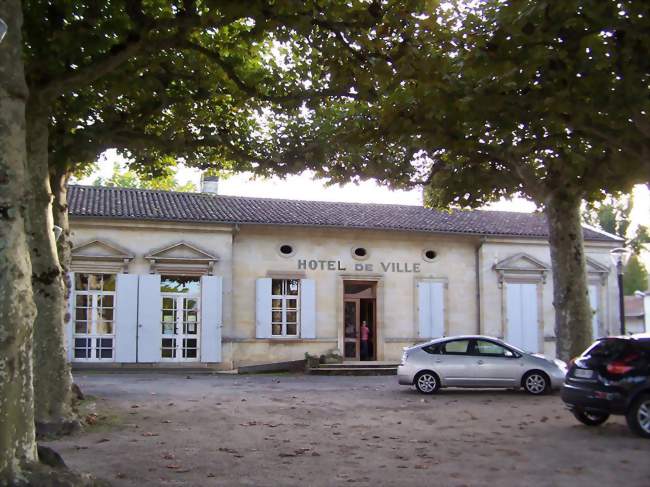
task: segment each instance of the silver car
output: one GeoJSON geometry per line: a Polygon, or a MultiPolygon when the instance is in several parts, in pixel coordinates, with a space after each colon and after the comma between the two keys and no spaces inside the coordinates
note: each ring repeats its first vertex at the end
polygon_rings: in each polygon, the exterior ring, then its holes
{"type": "Polygon", "coordinates": [[[496,338],[476,335],[441,338],[405,349],[398,370],[398,380],[401,385],[415,385],[418,391],[424,394],[434,394],[440,387],[505,388],[524,388],[529,394],[539,395],[558,388],[563,384],[566,373],[566,364],[559,360],[523,351],[496,338]]]}

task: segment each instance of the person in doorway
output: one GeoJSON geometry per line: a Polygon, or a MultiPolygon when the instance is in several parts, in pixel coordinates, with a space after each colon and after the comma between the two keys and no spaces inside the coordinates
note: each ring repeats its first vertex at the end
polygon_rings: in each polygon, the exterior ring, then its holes
{"type": "Polygon", "coordinates": [[[360,334],[361,356],[361,360],[367,360],[369,356],[369,334],[370,330],[365,320],[361,324],[360,334]]]}

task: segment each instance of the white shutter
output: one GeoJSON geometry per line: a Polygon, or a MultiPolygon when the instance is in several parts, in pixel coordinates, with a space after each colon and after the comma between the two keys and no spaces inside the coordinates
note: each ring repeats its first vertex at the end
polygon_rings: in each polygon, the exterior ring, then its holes
{"type": "Polygon", "coordinates": [[[222,319],[222,278],[219,276],[202,276],[201,283],[201,362],[221,362],[221,341],[222,319]]]}
{"type": "Polygon", "coordinates": [[[161,358],[161,306],[162,302],[160,290],[160,286],[161,280],[160,275],[153,274],[139,276],[138,322],[138,362],[159,362],[161,358]]]}
{"type": "Polygon", "coordinates": [[[598,287],[595,285],[588,285],[588,293],[590,306],[590,310],[592,314],[592,337],[594,340],[600,336],[599,326],[598,293],[598,287]]]}
{"type": "Polygon", "coordinates": [[[440,282],[431,282],[430,285],[431,294],[430,298],[431,310],[431,337],[442,337],[444,334],[444,283],[440,282]]]}
{"type": "Polygon", "coordinates": [[[522,306],[523,324],[525,328],[523,332],[524,338],[523,346],[526,351],[539,352],[539,344],[538,337],[539,333],[538,326],[538,319],[537,284],[522,284],[522,306]]]}
{"type": "Polygon", "coordinates": [[[116,279],[115,312],[114,322],[115,344],[115,360],[118,362],[136,362],[137,336],[138,296],[138,276],[133,274],[117,274],[116,279]]]}
{"type": "Polygon", "coordinates": [[[417,284],[418,292],[418,334],[419,338],[431,338],[431,282],[422,281],[417,284]]]}
{"type": "Polygon", "coordinates": [[[272,278],[261,278],[256,280],[256,338],[269,338],[271,334],[271,319],[272,315],[271,311],[272,307],[271,303],[272,289],[272,278]]]}
{"type": "Polygon", "coordinates": [[[538,336],[539,336],[538,326],[537,295],[537,284],[516,284],[506,284],[507,314],[507,326],[506,341],[516,346],[532,352],[537,352],[539,348],[538,336]]]}
{"type": "Polygon", "coordinates": [[[301,279],[300,284],[300,316],[301,338],[306,339],[312,339],[316,338],[316,308],[315,281],[312,279],[301,279]]]}
{"type": "Polygon", "coordinates": [[[66,350],[68,361],[72,361],[74,346],[73,338],[75,322],[75,291],[74,293],[75,285],[75,272],[69,272],[68,277],[70,280],[70,286],[68,298],[68,319],[65,325],[65,330],[66,350]]]}
{"type": "Polygon", "coordinates": [[[507,324],[506,341],[516,346],[521,347],[523,346],[522,302],[521,295],[521,284],[512,284],[506,283],[506,290],[507,324]]]}

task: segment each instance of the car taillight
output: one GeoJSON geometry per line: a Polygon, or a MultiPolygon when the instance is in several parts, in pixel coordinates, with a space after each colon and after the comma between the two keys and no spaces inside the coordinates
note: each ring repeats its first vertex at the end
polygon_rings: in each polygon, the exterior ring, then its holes
{"type": "Polygon", "coordinates": [[[408,353],[405,351],[404,351],[401,358],[400,365],[405,365],[408,357],[408,353]]]}
{"type": "Polygon", "coordinates": [[[623,362],[613,362],[607,365],[607,370],[610,374],[617,375],[621,375],[627,373],[633,369],[633,367],[623,362]]]}

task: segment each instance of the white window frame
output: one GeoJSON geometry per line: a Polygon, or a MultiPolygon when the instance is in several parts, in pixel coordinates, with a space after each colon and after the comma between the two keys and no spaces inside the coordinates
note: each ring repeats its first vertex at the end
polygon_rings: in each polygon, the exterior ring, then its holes
{"type": "Polygon", "coordinates": [[[72,297],[74,305],[72,308],[73,312],[72,323],[72,360],[76,362],[111,362],[115,361],[116,352],[115,349],[116,341],[115,337],[117,324],[116,321],[117,298],[116,291],[105,291],[103,288],[99,290],[76,290],[77,276],[95,274],[110,275],[114,276],[117,288],[117,275],[112,273],[96,273],[88,272],[86,273],[75,273],[75,279],[73,283],[74,288],[72,297]],[[112,329],[112,333],[108,334],[101,334],[97,333],[99,303],[101,298],[105,296],[112,296],[113,300],[113,307],[100,307],[113,310],[112,329]],[[90,302],[89,311],[84,321],[87,323],[86,333],[77,333],[77,309],[82,307],[77,306],[77,296],[87,296],[90,302]],[[109,348],[98,346],[99,340],[106,340],[111,339],[111,357],[96,357],[98,350],[104,350],[109,348]],[[85,357],[76,357],[76,348],[84,348],[89,351],[89,356],[85,357]],[[76,339],[90,340],[90,347],[77,347],[76,339]]]}
{"type": "Polygon", "coordinates": [[[269,337],[273,339],[282,338],[300,338],[300,299],[301,279],[289,279],[273,278],[271,282],[271,328],[269,332],[269,337]],[[295,323],[296,327],[296,334],[287,334],[287,325],[295,322],[288,322],[287,317],[288,312],[295,312],[296,319],[295,323]],[[288,281],[297,281],[298,287],[298,294],[288,294],[288,281]],[[282,281],[282,294],[273,294],[274,281],[282,281]],[[287,300],[296,300],[296,308],[289,308],[287,304],[287,300]],[[274,325],[281,325],[281,334],[273,334],[274,325]],[[273,317],[276,312],[281,312],[281,321],[274,321],[273,317]],[[281,300],[280,307],[274,306],[275,300],[281,300]]]}
{"type": "Polygon", "coordinates": [[[161,361],[168,362],[195,362],[200,361],[201,333],[201,304],[200,295],[187,293],[179,293],[161,292],[161,340],[160,344],[161,348],[161,361]],[[187,309],[184,306],[184,300],[194,300],[197,304],[196,311],[197,321],[194,322],[196,328],[196,333],[192,334],[184,332],[185,321],[184,320],[184,313],[187,309]],[[171,334],[167,334],[163,333],[165,322],[162,321],[163,310],[165,299],[173,300],[174,306],[175,321],[173,322],[175,333],[171,334]],[[195,349],[196,349],[196,357],[183,357],[183,351],[186,349],[195,349]],[[183,340],[188,340],[191,339],[196,340],[196,347],[183,347],[183,340]],[[163,340],[172,339],[176,340],[175,347],[163,347],[163,340]],[[174,350],[174,357],[164,357],[163,350],[174,350]]]}

